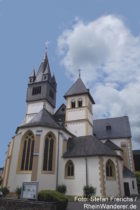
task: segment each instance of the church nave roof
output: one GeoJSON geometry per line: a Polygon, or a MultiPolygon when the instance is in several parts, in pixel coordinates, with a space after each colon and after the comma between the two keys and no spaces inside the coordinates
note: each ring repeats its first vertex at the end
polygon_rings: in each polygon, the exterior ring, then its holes
{"type": "Polygon", "coordinates": [[[67,145],[67,151],[63,156],[64,158],[77,157],[95,156],[117,156],[121,158],[115,151],[111,149],[103,143],[101,141],[97,140],[95,136],[89,135],[91,136],[84,136],[69,138],[67,145]]]}
{"type": "Polygon", "coordinates": [[[129,121],[127,116],[122,116],[124,117],[109,118],[105,119],[101,119],[95,120],[93,121],[94,129],[94,133],[96,137],[100,140],[107,139],[131,138],[131,134],[129,121]]]}

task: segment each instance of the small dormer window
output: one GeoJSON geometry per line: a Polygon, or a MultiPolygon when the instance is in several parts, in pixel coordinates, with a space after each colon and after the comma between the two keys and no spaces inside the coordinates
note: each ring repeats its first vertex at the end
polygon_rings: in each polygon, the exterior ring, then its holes
{"type": "Polygon", "coordinates": [[[109,123],[107,126],[106,124],[106,129],[107,131],[111,131],[111,125],[109,123]]]}
{"type": "Polygon", "coordinates": [[[82,99],[80,99],[82,98],[78,99],[78,107],[82,107],[82,99]]]}
{"type": "Polygon", "coordinates": [[[31,76],[30,81],[31,84],[33,82],[33,78],[31,76]]]}
{"type": "Polygon", "coordinates": [[[32,95],[36,95],[41,93],[41,86],[36,86],[38,87],[34,87],[32,91],[32,95]]]}
{"type": "Polygon", "coordinates": [[[64,112],[65,110],[65,108],[62,108],[61,111],[64,112]]]}
{"type": "Polygon", "coordinates": [[[44,79],[45,81],[47,77],[46,76],[45,74],[43,78],[44,78],[44,79]]]}
{"type": "Polygon", "coordinates": [[[71,108],[75,108],[76,107],[76,103],[75,100],[72,100],[71,103],[71,108]]]}

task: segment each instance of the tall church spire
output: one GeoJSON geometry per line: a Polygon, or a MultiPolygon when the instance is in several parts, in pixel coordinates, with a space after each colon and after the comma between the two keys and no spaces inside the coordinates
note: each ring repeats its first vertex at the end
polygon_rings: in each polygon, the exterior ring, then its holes
{"type": "MultiPolygon", "coordinates": [[[[37,108],[34,113],[27,113],[27,120],[34,115],[32,114],[34,114],[39,112],[42,107],[43,109],[43,103],[45,103],[46,107],[46,108],[50,113],[54,113],[54,109],[56,105],[56,91],[57,85],[54,76],[51,76],[51,72],[49,64],[47,52],[45,52],[45,55],[40,65],[36,76],[34,68],[31,75],[29,78],[30,79],[29,82],[27,92],[26,103],[27,101],[27,107],[37,107],[37,108]]],[[[30,111],[30,108],[29,109],[30,111]]],[[[33,109],[34,111],[34,108],[33,109]]]]}
{"type": "Polygon", "coordinates": [[[51,77],[51,73],[49,64],[47,52],[46,51],[43,59],[39,67],[39,68],[36,78],[36,82],[39,82],[45,80],[49,80],[51,77]]]}

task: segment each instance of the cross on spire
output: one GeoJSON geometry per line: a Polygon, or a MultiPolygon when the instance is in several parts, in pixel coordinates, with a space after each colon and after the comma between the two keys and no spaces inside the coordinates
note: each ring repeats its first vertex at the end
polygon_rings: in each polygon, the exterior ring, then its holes
{"type": "Polygon", "coordinates": [[[45,49],[47,53],[49,42],[48,39],[45,44],[45,49]]]}
{"type": "Polygon", "coordinates": [[[81,78],[81,69],[78,69],[79,74],[79,78],[81,78]]]}

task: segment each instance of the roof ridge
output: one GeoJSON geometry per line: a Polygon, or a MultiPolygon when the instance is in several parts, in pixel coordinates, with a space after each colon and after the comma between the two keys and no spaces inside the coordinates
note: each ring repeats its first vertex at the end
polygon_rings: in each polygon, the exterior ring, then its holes
{"type": "Polygon", "coordinates": [[[114,119],[123,118],[128,118],[128,116],[126,115],[123,116],[115,117],[102,118],[98,119],[94,119],[93,121],[102,120],[114,119]]]}

